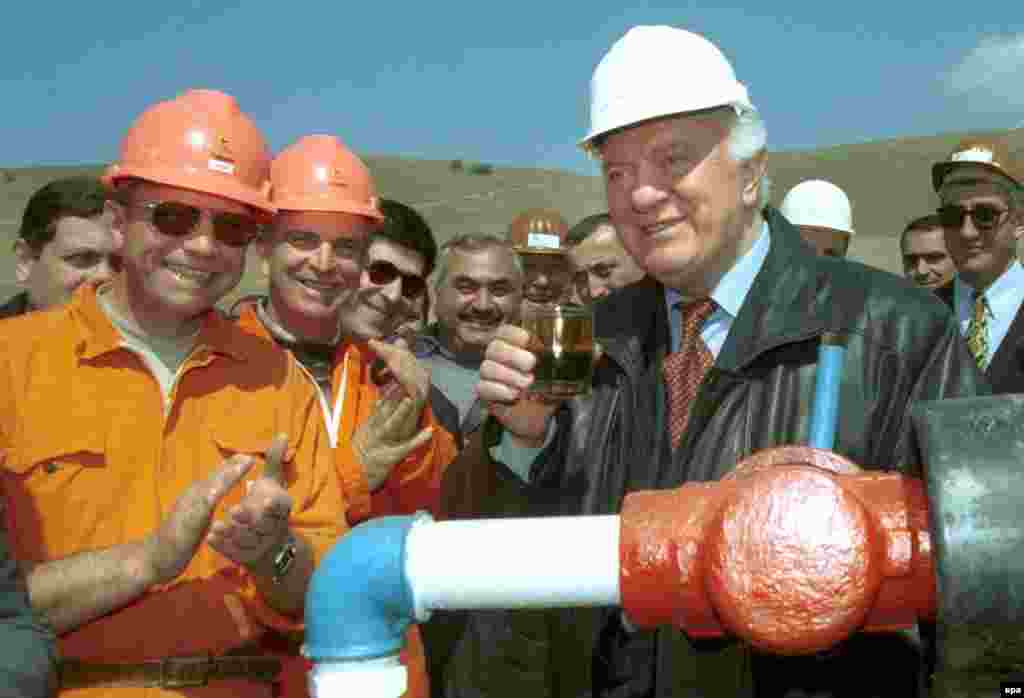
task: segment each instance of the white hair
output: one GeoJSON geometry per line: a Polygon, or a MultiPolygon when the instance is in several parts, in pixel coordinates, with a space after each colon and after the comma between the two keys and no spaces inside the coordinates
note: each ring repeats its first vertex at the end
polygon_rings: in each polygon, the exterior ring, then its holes
{"type": "MultiPolygon", "coordinates": [[[[735,113],[736,115],[729,134],[729,152],[731,157],[738,162],[745,162],[755,157],[767,147],[767,130],[763,119],[757,109],[737,107],[735,113]]],[[[762,176],[759,188],[759,207],[763,208],[769,203],[771,194],[771,181],[767,173],[762,176]]]]}

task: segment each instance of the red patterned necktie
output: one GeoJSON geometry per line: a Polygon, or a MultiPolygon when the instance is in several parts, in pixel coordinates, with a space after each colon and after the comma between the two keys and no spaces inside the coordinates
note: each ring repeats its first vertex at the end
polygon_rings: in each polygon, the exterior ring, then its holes
{"type": "Polygon", "coordinates": [[[673,449],[677,448],[687,425],[692,405],[704,376],[714,362],[714,358],[700,335],[702,325],[715,309],[715,302],[709,299],[702,299],[685,305],[678,304],[682,317],[682,329],[679,350],[666,356],[663,367],[669,405],[669,424],[673,449]]]}

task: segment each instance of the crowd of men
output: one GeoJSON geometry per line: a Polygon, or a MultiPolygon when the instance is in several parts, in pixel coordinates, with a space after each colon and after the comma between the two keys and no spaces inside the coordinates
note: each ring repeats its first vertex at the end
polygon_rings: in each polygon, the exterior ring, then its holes
{"type": "MultiPolygon", "coordinates": [[[[306,135],[272,156],[256,125],[227,93],[197,89],[147,108],[127,129],[118,158],[100,179],[77,177],[52,181],[30,197],[14,247],[20,292],[0,309],[0,476],[3,510],[0,544],[0,694],[15,696],[307,696],[301,645],[303,600],[310,575],[331,545],[361,520],[425,509],[443,518],[616,513],[628,492],[719,479],[746,455],[770,446],[806,442],[818,344],[827,332],[847,343],[835,450],[863,468],[917,474],[922,461],[907,412],[919,401],[1023,390],[1024,274],[1015,249],[1024,227],[1024,169],[1000,141],[975,139],[934,157],[935,209],[908,223],[899,241],[907,281],[844,259],[854,232],[851,200],[832,182],[808,179],[771,207],[765,124],[725,56],[704,37],[672,27],[635,27],[613,45],[592,74],[590,128],[580,145],[600,161],[609,205],[571,227],[557,211],[533,208],[511,221],[506,236],[464,231],[439,246],[423,216],[405,203],[381,197],[367,167],[336,136],[306,135]],[[561,303],[590,305],[600,348],[588,394],[562,401],[538,400],[529,394],[536,358],[519,320],[524,309],[561,303]],[[252,252],[265,288],[227,307],[252,252]],[[703,76],[700,87],[663,77],[665,65],[687,66],[703,76]]],[[[735,641],[702,640],[670,628],[640,629],[618,608],[440,613],[406,637],[407,696],[775,697],[928,695],[930,633],[859,635],[824,655],[769,657],[735,641]]]]}

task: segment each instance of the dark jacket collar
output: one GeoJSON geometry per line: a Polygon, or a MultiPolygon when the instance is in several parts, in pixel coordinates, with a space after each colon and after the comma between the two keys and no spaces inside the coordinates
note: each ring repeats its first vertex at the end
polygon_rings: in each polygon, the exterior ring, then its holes
{"type": "MultiPolygon", "coordinates": [[[[774,209],[769,207],[763,212],[771,233],[770,249],[715,364],[722,370],[738,370],[749,364],[764,352],[781,345],[819,335],[830,328],[838,329],[849,326],[847,320],[838,314],[840,306],[828,302],[828,293],[822,293],[833,265],[853,265],[848,261],[819,257],[804,243],[797,230],[774,209]]],[[[670,333],[664,298],[664,287],[649,277],[611,294],[595,305],[595,332],[602,342],[605,352],[628,372],[634,375],[652,359],[662,356],[669,345],[670,333]]]]}
{"type": "Polygon", "coordinates": [[[763,265],[753,284],[716,362],[721,370],[737,370],[749,364],[766,351],[785,344],[819,335],[828,329],[838,329],[849,326],[849,320],[840,316],[842,305],[828,302],[828,294],[823,292],[833,266],[852,264],[844,260],[817,256],[791,224],[773,208],[767,207],[763,213],[771,231],[771,247],[763,265]]]}

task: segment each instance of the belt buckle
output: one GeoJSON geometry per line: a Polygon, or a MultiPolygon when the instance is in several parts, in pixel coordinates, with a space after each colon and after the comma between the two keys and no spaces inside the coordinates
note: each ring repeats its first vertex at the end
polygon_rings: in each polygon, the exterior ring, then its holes
{"type": "Polygon", "coordinates": [[[170,689],[203,687],[208,684],[213,662],[211,655],[193,656],[169,657],[161,660],[160,673],[161,687],[170,689]]]}

